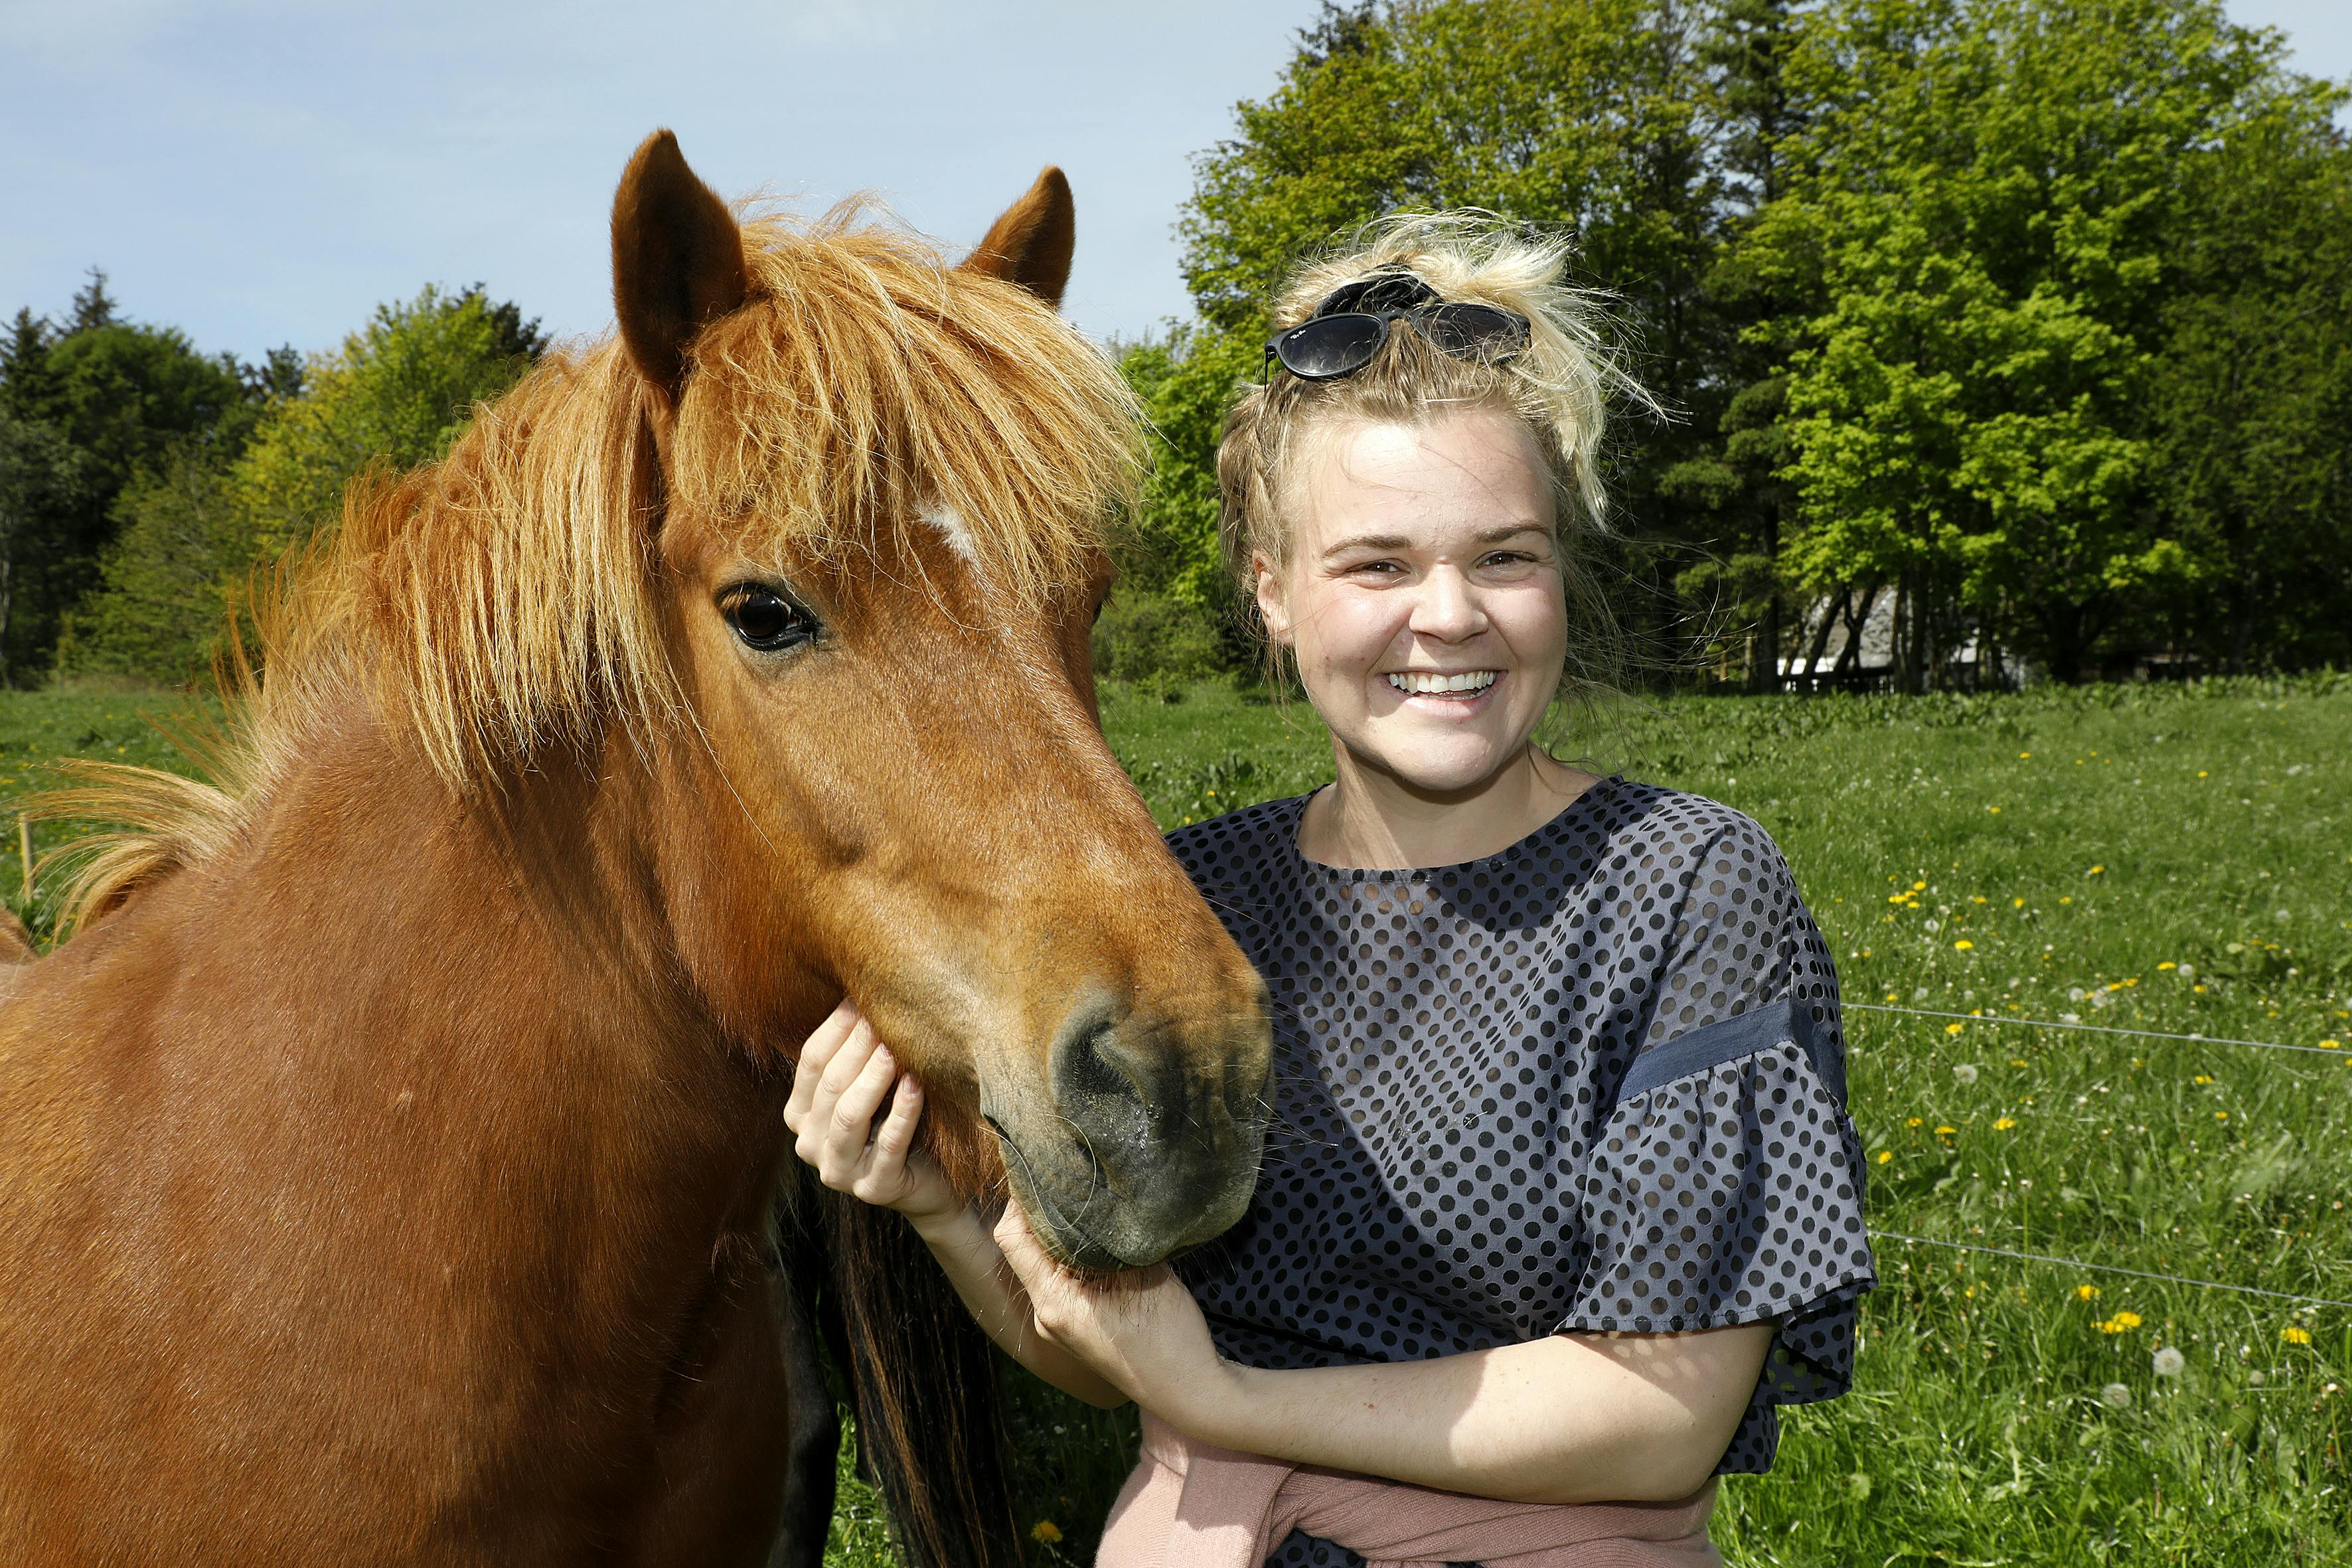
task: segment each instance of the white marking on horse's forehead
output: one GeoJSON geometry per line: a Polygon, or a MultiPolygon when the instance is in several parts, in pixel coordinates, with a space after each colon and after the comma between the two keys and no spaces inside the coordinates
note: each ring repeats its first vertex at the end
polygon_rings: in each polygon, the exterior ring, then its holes
{"type": "Polygon", "coordinates": [[[976,567],[979,563],[978,552],[968,525],[951,507],[935,503],[923,509],[920,514],[922,521],[939,531],[951,549],[967,563],[976,567]]]}

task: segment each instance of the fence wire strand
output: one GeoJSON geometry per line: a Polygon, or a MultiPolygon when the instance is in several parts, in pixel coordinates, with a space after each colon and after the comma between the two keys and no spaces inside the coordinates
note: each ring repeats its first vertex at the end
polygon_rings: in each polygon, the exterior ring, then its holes
{"type": "Polygon", "coordinates": [[[2320,1055],[2352,1060],[2352,1053],[2328,1047],[2207,1036],[2200,1033],[2181,1034],[2070,1022],[1934,1010],[1845,1000],[1842,1005],[1843,1008],[1923,1016],[1956,1019],[1963,1022],[2016,1025],[2055,1029],[2074,1030],[2207,1044],[2222,1044],[2320,1055]]]}
{"type": "Polygon", "coordinates": [[[2116,1275],[2273,1299],[2352,1310],[2352,1301],[2273,1290],[2017,1250],[1871,1228],[1868,1233],[1873,1238],[1902,1241],[2116,1275]]]}

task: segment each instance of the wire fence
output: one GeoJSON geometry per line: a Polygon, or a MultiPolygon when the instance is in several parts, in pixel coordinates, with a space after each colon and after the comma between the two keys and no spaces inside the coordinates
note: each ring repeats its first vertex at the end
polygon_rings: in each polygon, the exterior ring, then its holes
{"type": "MultiPolygon", "coordinates": [[[[1897,1241],[2104,1274],[2127,1277],[2210,1290],[2352,1310],[2352,1300],[2288,1292],[1939,1237],[1919,1236],[1873,1227],[1867,1232],[1874,1239],[1897,1241]]],[[[2313,1046],[2084,1024],[2079,1022],[2022,1018],[1848,1001],[1843,1004],[1845,1008],[1932,1018],[1955,1019],[1969,1023],[2003,1024],[2206,1044],[2219,1044],[2352,1058],[2337,1046],[2313,1046]]]]}
{"type": "Polygon", "coordinates": [[[2275,1290],[2007,1248],[1872,1228],[1867,1233],[1874,1239],[1893,1240],[2053,1265],[2085,1271],[2122,1276],[2264,1298],[2352,1310],[2352,1301],[2275,1290]]]}
{"type": "Polygon", "coordinates": [[[1959,1020],[1968,1023],[2000,1024],[2066,1030],[2074,1030],[2178,1041],[2239,1046],[2274,1050],[2315,1054],[2352,1060],[2352,1054],[2336,1046],[2310,1046],[2209,1036],[2200,1033],[2178,1033],[2092,1025],[2063,1020],[2049,1020],[1925,1009],[1888,1005],[1845,1001],[1843,1008],[1959,1020]]]}

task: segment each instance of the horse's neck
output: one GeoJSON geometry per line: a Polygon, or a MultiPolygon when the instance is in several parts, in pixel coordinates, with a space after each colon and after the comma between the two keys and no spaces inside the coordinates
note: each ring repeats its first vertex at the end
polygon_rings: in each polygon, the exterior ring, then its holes
{"type": "Polygon", "coordinates": [[[84,937],[121,949],[101,956],[134,982],[143,954],[173,969],[148,1044],[168,1061],[158,1091],[202,1086],[170,1121],[211,1121],[207,1137],[248,1141],[241,1156],[283,1179],[263,1184],[383,1193],[407,1262],[431,1273],[470,1261],[488,1279],[506,1268],[559,1277],[586,1312],[602,1298],[617,1322],[661,1307],[638,1298],[759,1220],[781,1142],[781,1087],[725,1045],[663,959],[658,911],[613,822],[597,766],[557,763],[516,782],[499,814],[456,801],[423,766],[379,732],[334,734],[274,787],[240,854],[170,878],[84,937]]]}

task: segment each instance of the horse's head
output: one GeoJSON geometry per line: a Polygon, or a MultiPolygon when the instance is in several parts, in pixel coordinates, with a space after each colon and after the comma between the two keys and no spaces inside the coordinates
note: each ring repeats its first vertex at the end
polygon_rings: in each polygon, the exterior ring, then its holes
{"type": "Polygon", "coordinates": [[[1004,1175],[1041,1237],[1067,1261],[1096,1269],[1145,1264],[1218,1234],[1244,1212],[1262,1148],[1269,1042],[1262,984],[1181,870],[1098,731],[1087,633],[1108,580],[1106,517],[1133,484],[1134,412],[1112,368],[1055,314],[1073,237],[1067,185],[1050,169],[958,268],[887,232],[740,225],[659,132],[639,150],[622,181],[614,216],[615,299],[642,439],[635,444],[655,564],[651,616],[688,721],[658,747],[656,877],[687,973],[717,1016],[756,1050],[787,1050],[845,990],[929,1091],[932,1147],[968,1192],[1004,1175]]]}

